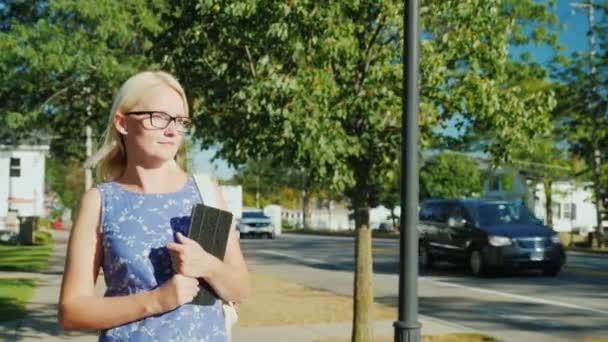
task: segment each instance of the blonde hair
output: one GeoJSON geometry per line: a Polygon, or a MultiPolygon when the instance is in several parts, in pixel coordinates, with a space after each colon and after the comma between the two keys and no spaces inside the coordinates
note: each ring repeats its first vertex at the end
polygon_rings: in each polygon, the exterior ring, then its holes
{"type": "MultiPolygon", "coordinates": [[[[85,162],[85,167],[92,167],[97,165],[97,177],[98,181],[106,181],[115,180],[124,173],[126,166],[126,151],[122,137],[116,129],[114,125],[114,118],[117,112],[125,113],[135,106],[144,94],[150,89],[159,85],[165,85],[176,91],[181,97],[183,101],[184,113],[188,115],[188,105],[185,93],[181,85],[173,75],[163,71],[144,71],[133,76],[123,83],[115,97],[111,108],[107,128],[104,135],[102,147],[85,162]]],[[[178,165],[185,171],[187,171],[186,143],[182,143],[176,155],[175,159],[178,165]]]]}

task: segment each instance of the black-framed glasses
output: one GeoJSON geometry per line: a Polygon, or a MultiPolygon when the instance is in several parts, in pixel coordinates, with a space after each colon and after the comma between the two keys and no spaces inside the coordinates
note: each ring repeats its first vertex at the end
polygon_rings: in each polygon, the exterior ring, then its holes
{"type": "Polygon", "coordinates": [[[192,125],[191,121],[188,117],[172,116],[164,112],[160,111],[134,111],[128,112],[123,114],[127,116],[132,115],[148,115],[151,128],[160,129],[164,129],[168,127],[173,120],[175,123],[175,128],[178,132],[182,133],[186,133],[190,132],[192,125]]]}

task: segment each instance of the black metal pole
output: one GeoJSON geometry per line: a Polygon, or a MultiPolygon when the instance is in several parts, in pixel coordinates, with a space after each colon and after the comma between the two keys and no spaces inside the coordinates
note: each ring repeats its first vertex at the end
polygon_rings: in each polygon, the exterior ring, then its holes
{"type": "Polygon", "coordinates": [[[417,289],[418,267],[418,241],[417,237],[418,195],[417,155],[418,151],[418,108],[419,104],[418,93],[418,24],[418,0],[406,0],[404,6],[404,25],[405,33],[404,38],[403,61],[404,66],[403,78],[402,135],[401,166],[401,207],[400,238],[400,266],[399,289],[399,320],[394,323],[395,331],[395,342],[419,342],[421,325],[418,321],[418,293],[417,289]]]}

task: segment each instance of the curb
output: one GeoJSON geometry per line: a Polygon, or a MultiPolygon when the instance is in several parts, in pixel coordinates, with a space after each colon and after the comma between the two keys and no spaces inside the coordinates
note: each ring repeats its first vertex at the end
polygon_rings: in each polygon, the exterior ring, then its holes
{"type": "MultiPolygon", "coordinates": [[[[356,239],[356,234],[351,235],[339,234],[326,233],[318,232],[320,233],[312,232],[306,232],[282,231],[282,235],[305,236],[331,237],[333,238],[356,239]]],[[[399,236],[389,237],[382,236],[380,237],[372,235],[372,240],[383,241],[381,240],[390,241],[399,241],[399,236]]]]}
{"type": "Polygon", "coordinates": [[[592,250],[583,248],[575,247],[564,247],[566,251],[578,252],[583,253],[600,255],[604,255],[608,256],[608,251],[604,251],[592,250]]]}

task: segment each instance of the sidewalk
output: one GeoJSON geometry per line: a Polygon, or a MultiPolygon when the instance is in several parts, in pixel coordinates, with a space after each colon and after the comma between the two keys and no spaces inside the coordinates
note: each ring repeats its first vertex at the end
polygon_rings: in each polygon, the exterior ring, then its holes
{"type": "MultiPolygon", "coordinates": [[[[96,333],[66,333],[57,325],[57,306],[69,231],[53,231],[54,241],[54,248],[48,268],[44,273],[30,273],[26,274],[38,279],[38,286],[35,291],[31,303],[27,306],[28,313],[24,319],[18,321],[0,322],[0,340],[36,342],[43,341],[96,341],[96,333]]],[[[291,342],[309,342],[333,338],[349,339],[351,331],[351,322],[330,324],[312,324],[281,326],[270,326],[241,328],[237,325],[233,334],[235,342],[257,342],[277,340],[284,340],[287,336],[291,342]]],[[[419,316],[423,334],[436,334],[476,332],[470,329],[426,316],[419,316]]],[[[374,334],[379,337],[385,336],[389,337],[394,335],[393,321],[375,321],[374,326],[374,334]]],[[[9,272],[0,272],[0,277],[6,277],[16,275],[9,272]]],[[[103,284],[96,289],[99,294],[103,293],[103,284]]]]}
{"type": "MultiPolygon", "coordinates": [[[[352,328],[352,322],[343,322],[345,323],[325,324],[314,324],[287,326],[272,326],[245,328],[236,327],[234,333],[234,342],[240,342],[251,341],[255,342],[270,341],[279,341],[284,340],[287,335],[290,342],[309,342],[334,338],[350,339],[352,328]]],[[[456,333],[472,333],[477,332],[471,329],[444,321],[435,319],[427,316],[419,316],[419,321],[422,325],[422,334],[427,335],[432,335],[456,333]]],[[[393,321],[374,321],[373,328],[375,337],[390,337],[394,335],[393,321]]]]}

